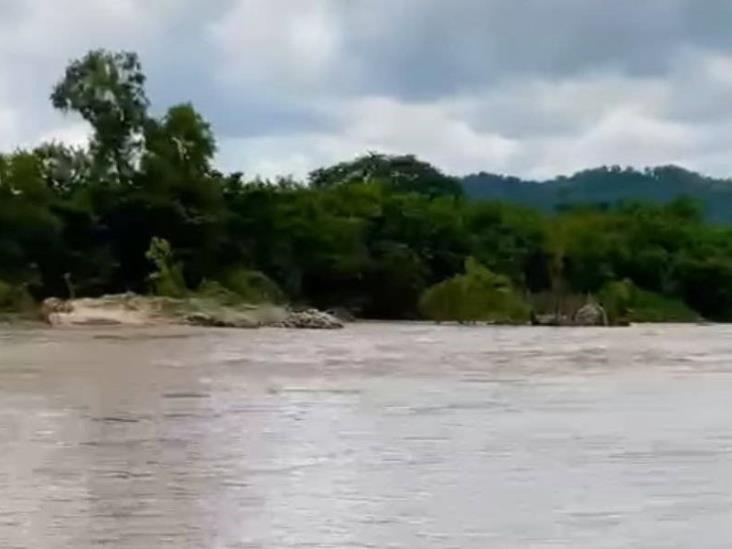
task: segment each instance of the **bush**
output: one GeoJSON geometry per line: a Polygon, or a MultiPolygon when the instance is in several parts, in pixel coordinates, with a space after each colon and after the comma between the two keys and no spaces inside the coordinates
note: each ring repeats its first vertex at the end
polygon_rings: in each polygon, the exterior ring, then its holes
{"type": "Polygon", "coordinates": [[[154,264],[157,270],[150,274],[149,277],[153,293],[158,296],[179,298],[184,297],[187,293],[187,289],[184,278],[182,264],[174,262],[174,257],[170,244],[167,240],[153,236],[150,245],[145,257],[154,264]]]}
{"type": "Polygon", "coordinates": [[[480,321],[503,323],[526,323],[529,318],[529,308],[525,301],[514,291],[507,277],[493,273],[470,257],[466,262],[466,273],[452,278],[435,285],[425,291],[420,300],[420,310],[425,317],[437,321],[475,322],[480,321]]]}
{"type": "Polygon", "coordinates": [[[196,297],[198,297],[214,301],[220,305],[233,306],[243,303],[243,299],[236,293],[226,288],[217,281],[204,280],[197,290],[196,297]]]}
{"type": "Polygon", "coordinates": [[[629,316],[635,293],[637,289],[631,281],[626,279],[621,281],[614,281],[606,283],[601,289],[598,295],[600,303],[606,311],[609,319],[610,323],[614,324],[631,320],[629,316]]]}
{"type": "Polygon", "coordinates": [[[25,288],[21,286],[14,286],[4,281],[0,280],[0,312],[17,312],[26,311],[32,307],[33,303],[33,299],[25,288]]]}
{"type": "Polygon", "coordinates": [[[285,301],[285,297],[278,285],[264,274],[260,272],[241,268],[234,268],[224,273],[219,279],[220,287],[238,296],[242,302],[255,303],[281,303],[285,301]]]}
{"type": "Polygon", "coordinates": [[[683,301],[658,294],[639,289],[631,306],[630,317],[630,321],[635,322],[694,322],[700,320],[700,315],[695,311],[688,307],[683,301]]]}
{"type": "Polygon", "coordinates": [[[601,290],[598,297],[601,303],[606,310],[612,324],[624,321],[635,322],[693,322],[700,319],[700,315],[680,300],[638,288],[630,280],[624,280],[607,283],[601,290]]]}

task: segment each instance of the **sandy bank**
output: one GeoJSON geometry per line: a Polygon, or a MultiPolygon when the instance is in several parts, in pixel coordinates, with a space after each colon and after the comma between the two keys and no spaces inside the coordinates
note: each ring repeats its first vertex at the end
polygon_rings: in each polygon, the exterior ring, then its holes
{"type": "Polygon", "coordinates": [[[210,299],[194,297],[179,299],[160,297],[142,296],[134,294],[120,294],[69,300],[50,298],[44,301],[41,308],[41,315],[44,321],[53,326],[106,325],[144,325],[179,324],[218,327],[251,328],[266,327],[325,329],[335,329],[343,327],[343,323],[332,315],[312,309],[301,311],[295,311],[279,306],[266,304],[262,305],[239,304],[235,306],[222,304],[210,299]]]}

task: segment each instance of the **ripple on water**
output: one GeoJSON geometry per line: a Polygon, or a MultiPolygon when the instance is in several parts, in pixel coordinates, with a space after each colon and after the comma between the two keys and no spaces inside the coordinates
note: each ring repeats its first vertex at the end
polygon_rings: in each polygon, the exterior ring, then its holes
{"type": "Polygon", "coordinates": [[[619,330],[596,330],[469,327],[377,323],[350,326],[336,334],[315,332],[172,330],[0,330],[0,547],[90,548],[105,544],[122,549],[198,547],[205,548],[400,547],[482,549],[486,547],[720,547],[729,539],[732,510],[732,422],[732,346],[728,327],[642,326],[619,330]]]}

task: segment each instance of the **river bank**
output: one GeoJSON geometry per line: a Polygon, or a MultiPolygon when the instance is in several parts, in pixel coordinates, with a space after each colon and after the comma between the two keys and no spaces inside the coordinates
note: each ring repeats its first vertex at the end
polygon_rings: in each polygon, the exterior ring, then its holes
{"type": "Polygon", "coordinates": [[[176,298],[145,296],[133,294],[119,294],[99,297],[64,300],[53,298],[46,299],[40,307],[39,314],[41,320],[52,326],[92,325],[96,326],[113,325],[186,325],[251,329],[266,327],[320,329],[338,329],[343,327],[343,322],[331,314],[313,309],[295,310],[287,307],[271,304],[222,303],[214,299],[202,297],[176,298]]]}
{"type": "MultiPolygon", "coordinates": [[[[232,298],[232,294],[213,295],[194,293],[182,298],[162,297],[128,293],[73,299],[48,298],[38,305],[27,300],[16,310],[0,312],[0,324],[22,326],[44,324],[57,327],[68,326],[136,326],[181,325],[227,328],[252,329],[264,327],[317,329],[340,329],[357,318],[346,308],[334,308],[327,311],[272,303],[248,303],[232,298]]],[[[596,301],[574,296],[574,300],[566,299],[559,313],[546,311],[550,307],[538,300],[533,301],[531,313],[527,319],[462,321],[457,319],[431,320],[402,319],[410,323],[500,326],[595,327],[612,327],[654,323],[665,324],[707,324],[702,318],[692,312],[666,307],[626,309],[626,314],[618,315],[612,308],[608,310],[596,301]]],[[[361,322],[389,322],[383,319],[358,319],[361,322]]]]}

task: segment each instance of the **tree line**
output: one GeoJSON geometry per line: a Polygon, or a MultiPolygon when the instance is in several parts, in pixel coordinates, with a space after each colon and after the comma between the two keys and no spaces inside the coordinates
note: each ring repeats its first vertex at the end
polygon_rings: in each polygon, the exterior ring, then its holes
{"type": "Polygon", "coordinates": [[[304,183],[285,178],[273,181],[246,180],[241,173],[222,173],[212,165],[217,146],[211,127],[191,104],[174,105],[158,118],[149,112],[144,73],[135,53],[97,50],[70,64],[50,95],[53,107],[80,115],[94,130],[88,146],[79,148],[53,143],[0,155],[0,309],[22,300],[126,292],[191,293],[213,283],[246,296],[257,289],[270,297],[321,307],[343,306],[364,317],[398,319],[445,316],[436,309],[456,306],[448,288],[489,288],[497,299],[468,299],[474,316],[476,303],[502,303],[522,316],[543,295],[599,295],[623,310],[643,307],[677,311],[691,310],[711,320],[732,320],[732,228],[705,223],[697,203],[682,197],[663,205],[626,202],[607,206],[568,206],[555,213],[498,201],[468,199],[457,179],[412,156],[370,155],[314,171],[304,183]],[[160,280],[160,272],[172,273],[173,282],[160,280]]]}

